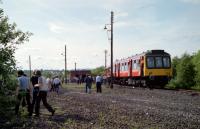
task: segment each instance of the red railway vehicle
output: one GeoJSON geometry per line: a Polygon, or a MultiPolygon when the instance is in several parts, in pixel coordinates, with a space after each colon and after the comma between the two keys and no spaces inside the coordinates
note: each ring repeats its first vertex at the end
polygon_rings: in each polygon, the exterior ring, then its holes
{"type": "MultiPolygon", "coordinates": [[[[149,50],[151,51],[144,52],[140,54],[138,54],[134,56],[119,60],[114,61],[113,72],[114,83],[126,85],[145,86],[149,86],[153,84],[157,84],[161,86],[163,86],[168,83],[168,82],[172,76],[172,71],[170,54],[167,53],[163,50],[149,50]]],[[[107,69],[107,73],[111,71],[107,69]]]]}

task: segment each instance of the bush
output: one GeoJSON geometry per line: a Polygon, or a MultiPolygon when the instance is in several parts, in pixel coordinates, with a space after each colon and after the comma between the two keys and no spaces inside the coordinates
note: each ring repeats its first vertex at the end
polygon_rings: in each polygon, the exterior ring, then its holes
{"type": "Polygon", "coordinates": [[[4,79],[3,83],[0,87],[0,94],[3,95],[12,95],[12,91],[13,93],[16,89],[17,84],[17,80],[15,75],[9,75],[9,77],[8,75],[6,79],[4,79]]]}
{"type": "Polygon", "coordinates": [[[168,86],[171,87],[176,88],[191,89],[191,87],[195,85],[195,79],[194,79],[196,74],[195,74],[196,72],[194,68],[195,68],[195,67],[192,62],[192,56],[189,56],[191,55],[185,53],[179,60],[177,57],[173,60],[172,64],[175,64],[175,66],[173,66],[173,70],[174,68],[175,70],[174,76],[175,75],[173,80],[171,80],[168,86]]]}
{"type": "Polygon", "coordinates": [[[169,83],[169,84],[166,85],[166,88],[173,89],[177,89],[177,87],[178,89],[177,84],[175,79],[171,79],[169,83]]]}
{"type": "Polygon", "coordinates": [[[174,79],[177,75],[177,67],[181,59],[176,56],[176,58],[175,56],[172,60],[172,65],[173,75],[174,79]]]}
{"type": "Polygon", "coordinates": [[[193,85],[194,87],[195,81],[194,82],[195,73],[194,66],[192,62],[192,57],[190,55],[186,54],[185,53],[182,57],[180,62],[177,66],[177,82],[179,86],[180,84],[180,88],[190,89],[193,85]]]}
{"type": "Polygon", "coordinates": [[[0,106],[0,116],[1,116],[0,120],[5,120],[3,121],[9,120],[13,117],[15,104],[15,97],[13,96],[8,96],[0,95],[0,103],[1,101],[0,106]]]}
{"type": "Polygon", "coordinates": [[[198,87],[199,87],[200,90],[200,49],[195,55],[194,53],[193,59],[194,60],[192,60],[195,67],[196,74],[195,77],[195,84],[196,82],[195,86],[198,87]]]}
{"type": "Polygon", "coordinates": [[[8,90],[12,90],[12,91],[16,89],[17,81],[17,80],[15,75],[9,75],[8,79],[6,81],[6,86],[8,90]]]}
{"type": "Polygon", "coordinates": [[[2,10],[0,7],[0,84],[0,120],[2,120],[5,118],[12,117],[11,113],[12,113],[10,109],[14,106],[15,102],[14,97],[10,96],[12,95],[12,91],[15,90],[16,85],[16,81],[14,73],[16,69],[16,61],[14,55],[17,48],[17,45],[24,43],[26,41],[28,41],[28,39],[31,34],[32,33],[27,32],[23,32],[17,28],[17,26],[15,23],[11,24],[10,25],[9,20],[7,16],[4,16],[3,8],[2,10]]]}
{"type": "Polygon", "coordinates": [[[92,75],[92,76],[103,75],[103,74],[105,70],[106,69],[102,66],[100,67],[98,67],[94,69],[91,71],[92,75]]]}

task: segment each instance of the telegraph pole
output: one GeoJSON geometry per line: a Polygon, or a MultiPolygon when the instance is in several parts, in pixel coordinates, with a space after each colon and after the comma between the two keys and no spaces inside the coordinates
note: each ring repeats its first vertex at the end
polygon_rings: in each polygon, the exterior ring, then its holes
{"type": "Polygon", "coordinates": [[[75,63],[75,73],[76,71],[76,61],[75,63]]]}
{"type": "Polygon", "coordinates": [[[107,66],[107,50],[103,51],[105,52],[105,70],[107,66]]]}
{"type": "Polygon", "coordinates": [[[105,28],[104,29],[111,32],[111,38],[108,40],[111,40],[111,63],[110,61],[111,65],[110,68],[111,66],[110,76],[111,74],[110,81],[110,86],[111,90],[113,87],[113,27],[114,13],[115,12],[111,11],[111,23],[109,24],[105,24],[105,28]],[[110,30],[107,29],[106,25],[110,25],[110,30]]]}
{"type": "Polygon", "coordinates": [[[31,56],[29,54],[29,76],[31,79],[31,56]]]}
{"type": "Polygon", "coordinates": [[[67,68],[67,60],[66,55],[67,57],[66,52],[66,44],[65,47],[65,83],[67,83],[67,70],[66,72],[67,68]]]}
{"type": "Polygon", "coordinates": [[[113,88],[113,25],[114,13],[115,12],[111,11],[111,84],[110,88],[113,88]]]}

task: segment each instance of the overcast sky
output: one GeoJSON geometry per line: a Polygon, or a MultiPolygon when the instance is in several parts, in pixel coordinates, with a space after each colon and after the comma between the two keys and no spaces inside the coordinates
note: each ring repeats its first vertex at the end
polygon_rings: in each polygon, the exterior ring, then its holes
{"type": "Polygon", "coordinates": [[[185,52],[191,54],[200,49],[200,0],[3,0],[3,4],[0,4],[0,7],[4,9],[6,15],[8,15],[11,23],[15,22],[20,30],[32,32],[34,35],[30,37],[30,41],[20,46],[16,52],[17,66],[24,69],[28,69],[28,56],[31,55],[32,65],[32,69],[64,69],[64,56],[60,55],[64,52],[65,43],[67,46],[67,69],[74,69],[74,63],[77,62],[77,69],[89,68],[93,68],[104,65],[104,50],[108,49],[108,64],[110,64],[110,45],[109,36],[104,29],[104,25],[110,23],[110,12],[114,10],[114,60],[127,57],[133,55],[138,54],[151,49],[163,49],[174,57],[175,56],[180,56],[185,52]]]}

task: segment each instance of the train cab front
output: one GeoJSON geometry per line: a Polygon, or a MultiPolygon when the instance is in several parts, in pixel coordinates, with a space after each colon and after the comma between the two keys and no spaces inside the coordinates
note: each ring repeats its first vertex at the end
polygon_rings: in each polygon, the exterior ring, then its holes
{"type": "Polygon", "coordinates": [[[163,51],[165,50],[153,50],[151,51],[146,53],[145,57],[144,68],[144,76],[149,83],[163,86],[163,85],[167,84],[170,79],[171,79],[172,75],[171,59],[169,54],[165,52],[163,51]]]}

